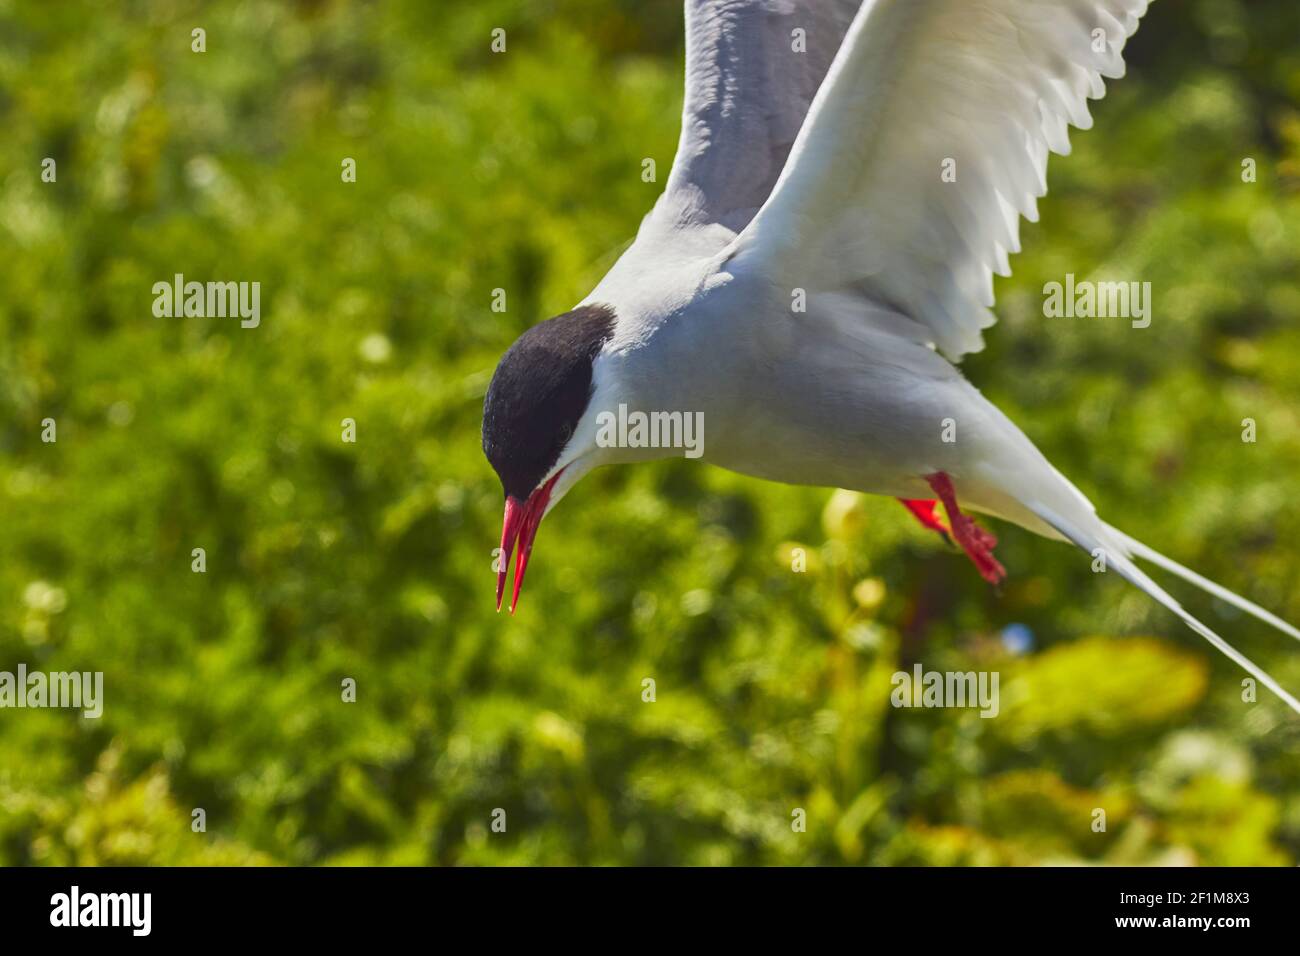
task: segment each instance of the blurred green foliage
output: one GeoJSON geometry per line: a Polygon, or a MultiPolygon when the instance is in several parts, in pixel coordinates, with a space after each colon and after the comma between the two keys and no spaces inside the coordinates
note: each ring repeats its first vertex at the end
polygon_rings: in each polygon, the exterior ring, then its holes
{"type": "MultiPolygon", "coordinates": [[[[197,2],[0,2],[0,666],[105,671],[103,719],[50,710],[0,710],[0,863],[430,863],[1294,864],[1300,855],[1300,724],[1269,696],[1243,704],[1238,670],[1114,575],[1090,574],[1086,555],[1001,527],[1010,581],[1000,596],[891,501],[770,485],[681,461],[594,473],[546,521],[518,617],[494,613],[492,561],[502,497],[478,444],[482,392],[499,355],[525,327],[578,301],[612,262],[661,188],[640,180],[643,157],[670,168],[680,112],[681,28],[678,3],[607,0],[197,2]],[[930,670],[998,669],[1004,681],[1002,714],[890,708],[890,675],[919,661],[930,670]],[[174,276],[262,282],[262,323],[153,317],[151,285],[174,276]],[[492,28],[507,29],[507,53],[489,52],[492,28]],[[207,29],[207,53],[190,52],[192,28],[207,29]],[[357,443],[340,442],[341,419],[356,419],[357,443]],[[57,160],[57,183],[40,181],[42,158],[57,160]],[[40,441],[42,419],[57,420],[57,444],[40,441]],[[357,182],[340,182],[343,157],[356,158],[357,182]],[[491,832],[492,809],[507,810],[508,832],[491,832]],[[190,572],[195,547],[207,549],[207,573],[190,572]],[[506,314],[489,310],[496,287],[509,294],[506,314]],[[791,572],[793,548],[806,549],[808,571],[791,572]],[[191,832],[191,809],[202,807],[208,832],[191,832]]],[[[1294,621],[1298,619],[1300,424],[1300,12],[1292,0],[1160,0],[1130,50],[1130,77],[1093,109],[1098,125],[1052,166],[1052,191],[998,295],[1001,322],[966,371],[1120,527],[1294,621]],[[1043,319],[1041,287],[1066,275],[1153,282],[1155,321],[1139,332],[1116,320],[1043,319]],[[1242,159],[1258,161],[1258,183],[1242,183],[1242,159]],[[1257,421],[1258,443],[1241,442],[1245,417],[1257,421]]],[[[1295,691],[1300,687],[1295,644],[1179,587],[1175,592],[1295,691]]]]}

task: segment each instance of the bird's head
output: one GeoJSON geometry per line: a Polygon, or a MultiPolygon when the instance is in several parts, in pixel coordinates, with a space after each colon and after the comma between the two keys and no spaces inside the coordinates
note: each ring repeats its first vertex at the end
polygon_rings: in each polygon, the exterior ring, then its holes
{"type": "Polygon", "coordinates": [[[606,306],[588,305],[535,325],[519,337],[500,360],[485,397],[482,437],[485,454],[502,482],[505,504],[497,587],[497,606],[500,610],[512,552],[518,547],[510,612],[515,609],[533,542],[542,518],[578,480],[597,463],[595,430],[587,420],[594,387],[594,363],[613,332],[615,313],[606,306]]]}

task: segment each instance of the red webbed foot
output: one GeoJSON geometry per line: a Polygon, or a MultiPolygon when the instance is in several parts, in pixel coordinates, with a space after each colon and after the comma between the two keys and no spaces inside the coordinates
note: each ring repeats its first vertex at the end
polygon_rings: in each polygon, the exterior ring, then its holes
{"type": "Polygon", "coordinates": [[[910,499],[899,498],[898,500],[905,506],[924,528],[936,532],[941,535],[948,544],[952,543],[948,528],[935,512],[938,504],[938,500],[910,499]]]}
{"type": "Polygon", "coordinates": [[[927,481],[943,503],[951,524],[953,537],[972,561],[983,578],[991,584],[998,585],[1006,578],[1007,572],[994,556],[993,551],[997,544],[996,537],[959,509],[951,479],[944,471],[925,476],[927,481]]]}

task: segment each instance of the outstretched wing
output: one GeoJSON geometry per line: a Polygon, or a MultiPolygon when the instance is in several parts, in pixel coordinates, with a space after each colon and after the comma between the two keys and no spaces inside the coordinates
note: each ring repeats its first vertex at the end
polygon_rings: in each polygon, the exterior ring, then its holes
{"type": "Polygon", "coordinates": [[[1048,152],[1069,153],[1068,126],[1090,127],[1087,99],[1104,96],[1104,79],[1123,76],[1122,48],[1148,7],[1148,0],[865,0],[824,81],[771,196],[735,243],[736,255],[795,288],[860,291],[927,327],[934,344],[952,360],[983,347],[981,329],[993,325],[993,274],[1009,275],[1008,254],[1019,251],[1019,217],[1036,220],[1036,199],[1045,195],[1048,152]]]}
{"type": "Polygon", "coordinates": [[[847,32],[862,0],[686,0],[686,90],[680,143],[666,189],[654,213],[668,225],[702,225],[718,223],[738,233],[770,196],[814,97],[847,32]]]}

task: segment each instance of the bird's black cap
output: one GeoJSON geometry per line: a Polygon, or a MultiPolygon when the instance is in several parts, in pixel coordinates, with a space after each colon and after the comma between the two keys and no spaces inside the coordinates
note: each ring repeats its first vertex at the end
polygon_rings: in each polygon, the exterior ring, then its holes
{"type": "Polygon", "coordinates": [[[585,412],[593,390],[592,365],[601,348],[614,332],[615,312],[606,305],[588,305],[547,320],[528,329],[507,351],[496,368],[485,398],[482,434],[484,453],[501,480],[506,495],[526,501],[554,465],[585,412]]]}

